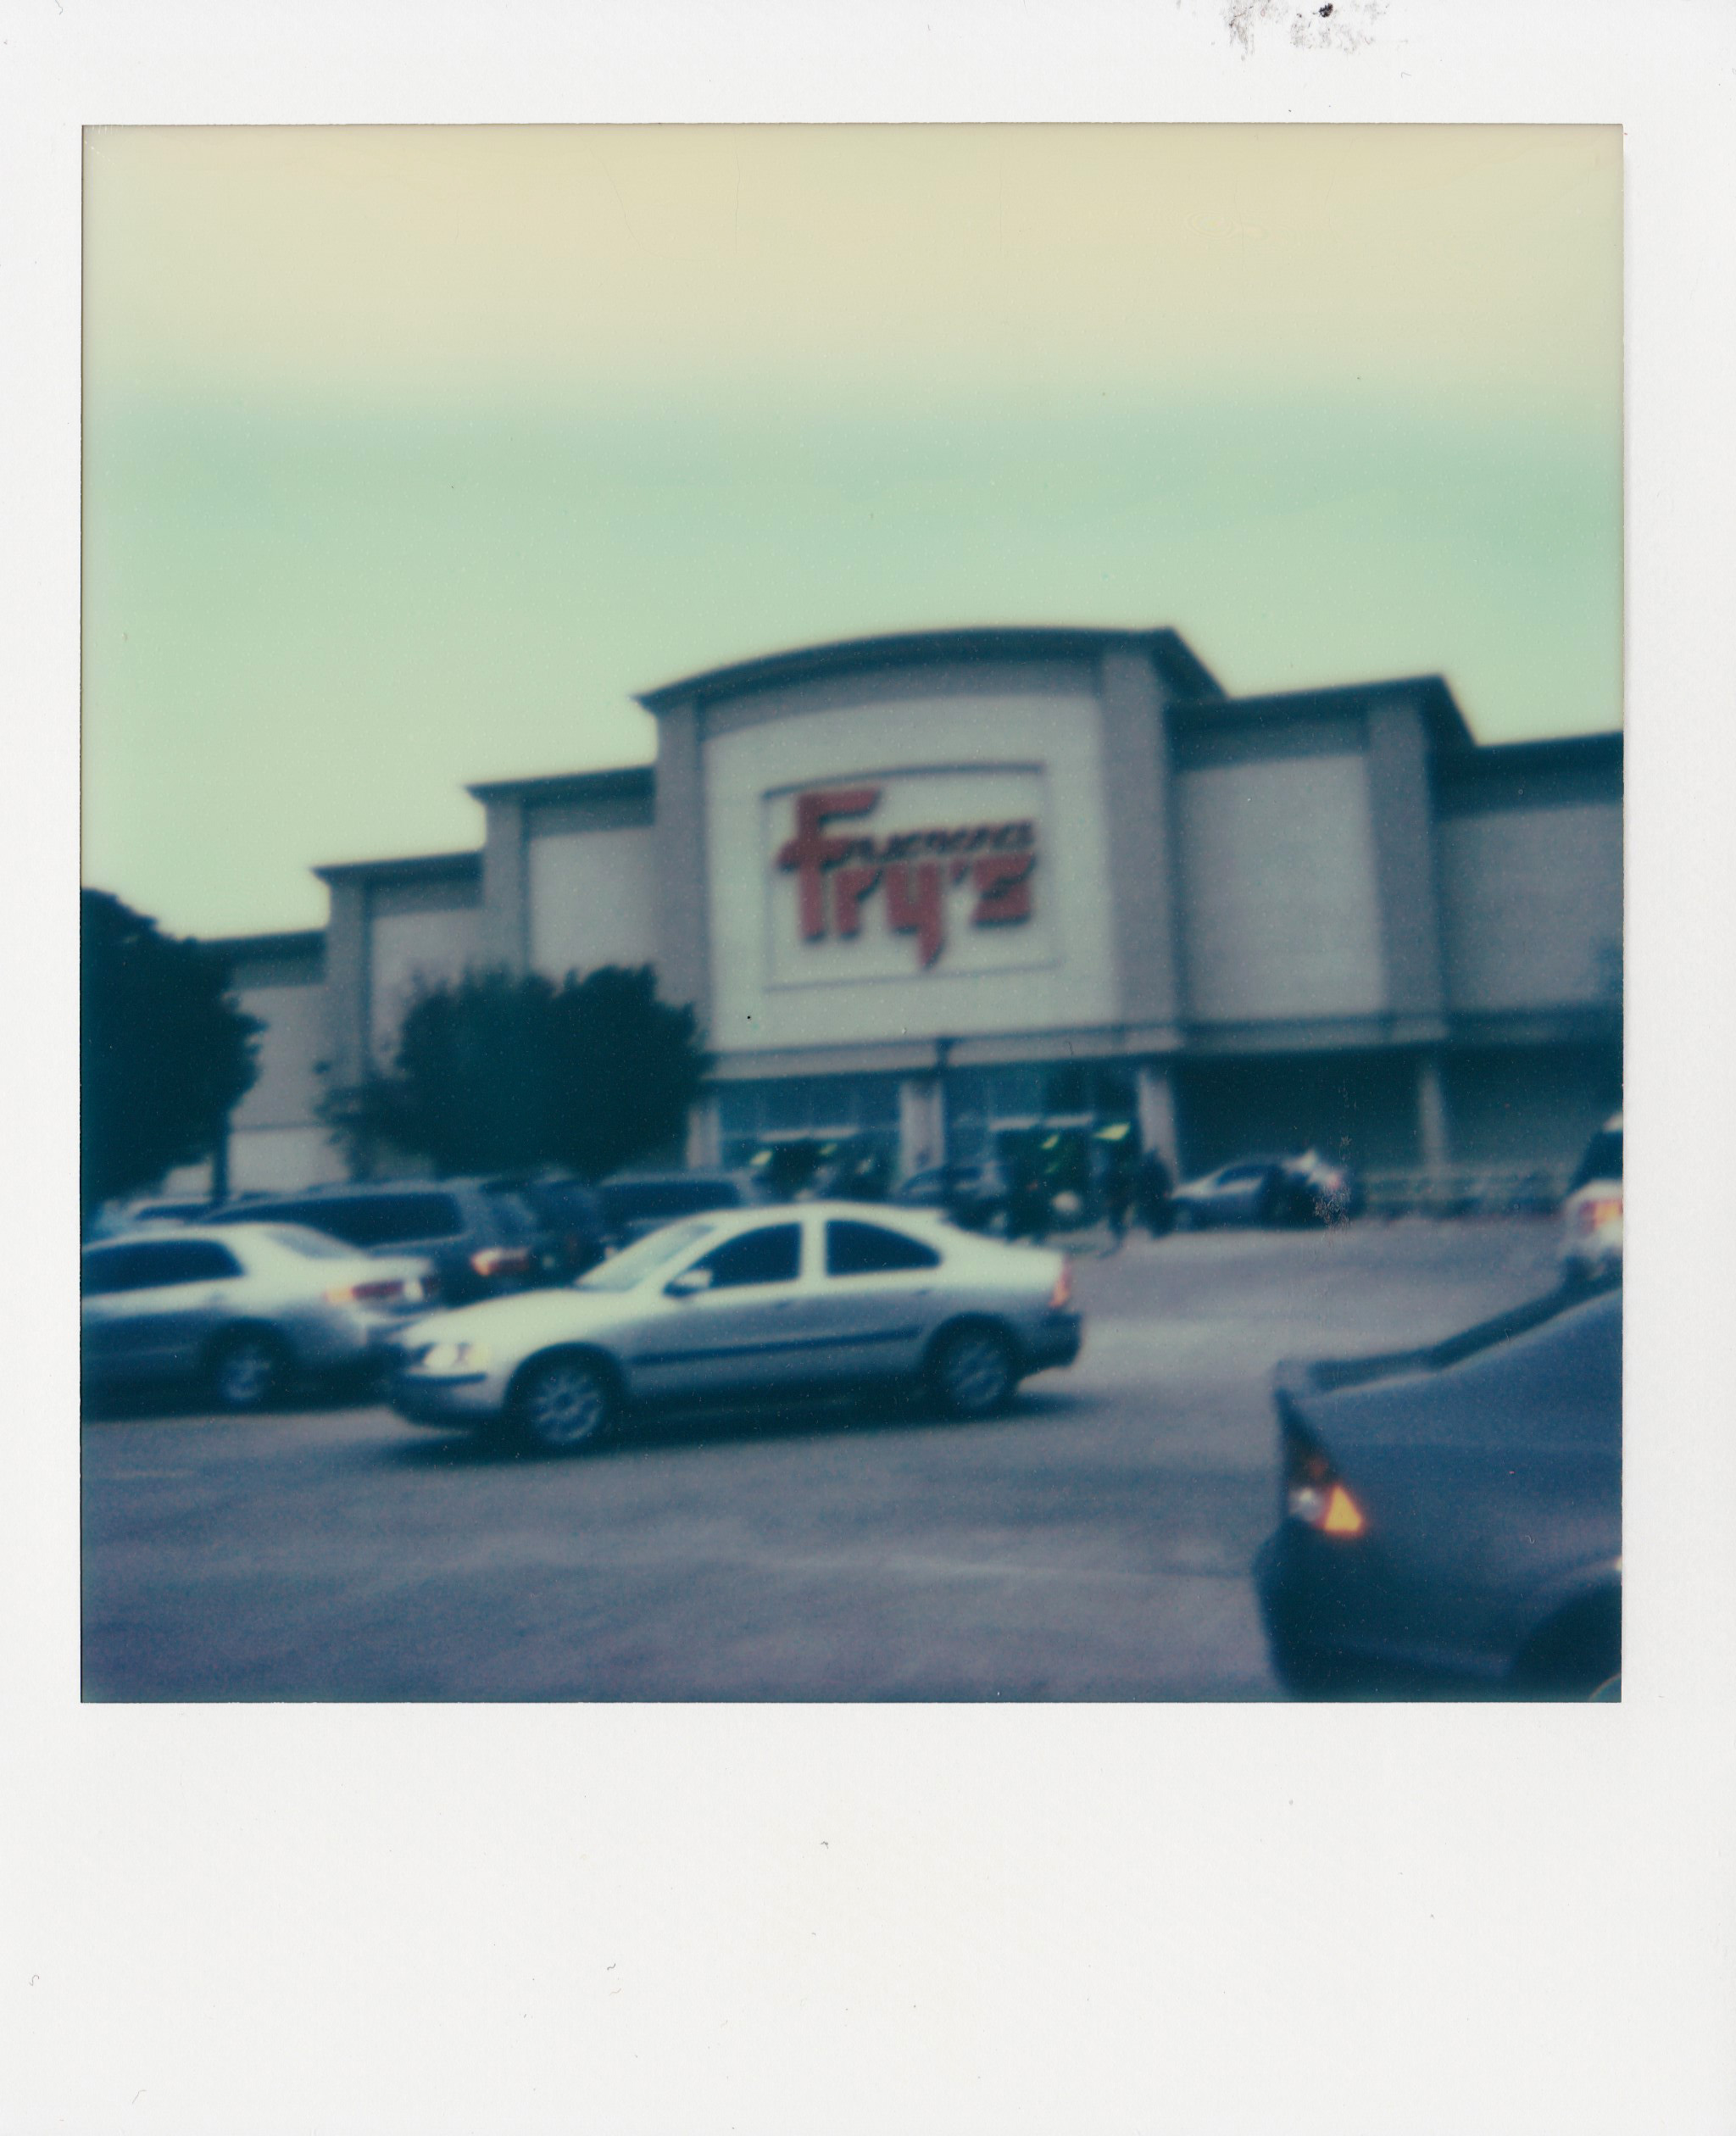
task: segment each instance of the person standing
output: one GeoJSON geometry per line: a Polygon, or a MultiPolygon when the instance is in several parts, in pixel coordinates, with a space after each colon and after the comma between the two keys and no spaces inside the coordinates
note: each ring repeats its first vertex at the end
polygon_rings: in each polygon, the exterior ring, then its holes
{"type": "Polygon", "coordinates": [[[1145,1152],[1139,1161],[1133,1193],[1140,1221],[1153,1238],[1165,1235],[1171,1227],[1173,1218],[1171,1199],[1174,1179],[1160,1153],[1154,1149],[1145,1152]]]}
{"type": "Polygon", "coordinates": [[[1111,1251],[1119,1251],[1125,1237],[1129,1213],[1134,1199],[1133,1171],[1118,1148],[1109,1152],[1103,1190],[1104,1202],[1112,1242],[1111,1251]]]}

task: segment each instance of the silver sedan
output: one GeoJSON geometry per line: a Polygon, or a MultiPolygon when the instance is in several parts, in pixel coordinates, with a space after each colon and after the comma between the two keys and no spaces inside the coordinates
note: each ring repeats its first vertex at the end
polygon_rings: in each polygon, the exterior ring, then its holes
{"type": "Polygon", "coordinates": [[[265,1407],[299,1377],[378,1366],[383,1336],[426,1305],[438,1288],[429,1264],[418,1257],[371,1257],[313,1230],[289,1225],[238,1224],[195,1227],[163,1225],[93,1243],[82,1253],[81,1365],[86,1387],[171,1380],[202,1383],[217,1406],[238,1411],[265,1407]]]}
{"type": "Polygon", "coordinates": [[[423,1425],[504,1429],[544,1450],[569,1450],[600,1439],[631,1406],[713,1399],[775,1399],[886,1382],[920,1382],[954,1416],[983,1417],[1004,1405],[1024,1376],[1075,1359],[1082,1333],[1066,1257],[1055,1251],[993,1243],[929,1216],[864,1204],[818,1203],[710,1214],[662,1227],[569,1287],[490,1301],[416,1321],[399,1336],[389,1399],[403,1417],[423,1425]]]}

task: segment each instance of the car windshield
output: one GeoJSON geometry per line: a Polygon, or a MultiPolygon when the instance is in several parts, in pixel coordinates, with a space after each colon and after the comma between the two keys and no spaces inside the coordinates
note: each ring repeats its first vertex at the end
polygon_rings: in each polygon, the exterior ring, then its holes
{"type": "Polygon", "coordinates": [[[715,1224],[695,1221],[668,1226],[648,1235],[623,1252],[592,1269],[573,1288],[590,1291],[618,1293],[632,1289],[715,1231],[715,1224]]]}
{"type": "Polygon", "coordinates": [[[1603,1130],[1593,1140],[1574,1175],[1568,1191],[1574,1191],[1592,1182],[1621,1182],[1622,1178],[1623,1133],[1621,1128],[1603,1130]]]}
{"type": "Polygon", "coordinates": [[[283,1224],[260,1227],[273,1243],[306,1258],[354,1260],[355,1249],[329,1235],[303,1227],[283,1224]]]}

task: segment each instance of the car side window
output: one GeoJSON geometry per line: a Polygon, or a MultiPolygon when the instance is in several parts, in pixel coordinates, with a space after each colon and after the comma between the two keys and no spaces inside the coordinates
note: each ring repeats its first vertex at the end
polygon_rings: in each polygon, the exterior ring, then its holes
{"type": "Polygon", "coordinates": [[[140,1286],[140,1279],[135,1276],[135,1249],[123,1246],[87,1251],[81,1259],[81,1292],[88,1297],[114,1295],[140,1286]]]}
{"type": "Polygon", "coordinates": [[[836,1219],[826,1226],[826,1267],[828,1276],[843,1277],[932,1268],[940,1265],[941,1254],[924,1243],[878,1225],[836,1219]]]}
{"type": "Polygon", "coordinates": [[[135,1246],[135,1265],[128,1288],[156,1288],[236,1277],[244,1272],[232,1254],[218,1242],[193,1240],[135,1246]]]}
{"type": "Polygon", "coordinates": [[[710,1271],[713,1290],[732,1287],[795,1281],[799,1272],[801,1227],[798,1223],[785,1223],[758,1228],[728,1239],[695,1265],[710,1271]]]}

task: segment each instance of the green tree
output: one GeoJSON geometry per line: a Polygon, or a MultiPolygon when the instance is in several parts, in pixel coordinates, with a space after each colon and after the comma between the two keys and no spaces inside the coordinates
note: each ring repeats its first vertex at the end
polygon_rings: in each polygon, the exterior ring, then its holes
{"type": "Polygon", "coordinates": [[[382,1149],[428,1159],[442,1174],[556,1163],[594,1179],[677,1140],[708,1066],[692,1010],[659,1001],[652,970],[604,967],[554,983],[541,975],[489,971],[418,990],[403,1021],[392,1067],[332,1098],[325,1113],[347,1140],[355,1170],[371,1171],[382,1149]]]}
{"type": "Polygon", "coordinates": [[[108,1199],[151,1186],[173,1166],[212,1156],[225,1133],[229,1114],[255,1079],[254,1041],[262,1026],[230,998],[228,971],[220,954],[194,941],[174,938],[109,893],[86,889],[81,894],[81,1210],[85,1217],[108,1199]]]}

